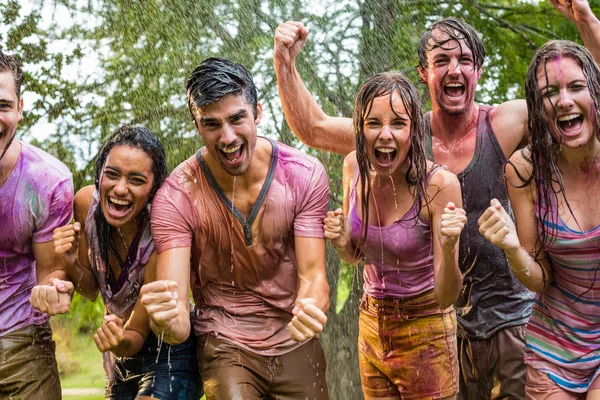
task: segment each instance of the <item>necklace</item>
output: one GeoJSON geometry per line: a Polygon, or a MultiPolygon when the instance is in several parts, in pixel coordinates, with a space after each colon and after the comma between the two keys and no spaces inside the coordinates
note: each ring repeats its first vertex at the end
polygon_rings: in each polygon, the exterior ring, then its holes
{"type": "Polygon", "coordinates": [[[126,251],[128,251],[129,250],[125,240],[119,228],[117,226],[117,233],[120,239],[124,246],[126,251]]]}

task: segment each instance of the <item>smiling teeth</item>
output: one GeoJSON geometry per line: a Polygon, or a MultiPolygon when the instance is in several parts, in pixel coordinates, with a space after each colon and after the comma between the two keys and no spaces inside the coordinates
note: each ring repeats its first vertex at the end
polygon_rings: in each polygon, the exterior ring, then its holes
{"type": "Polygon", "coordinates": [[[228,148],[223,149],[223,152],[227,153],[230,154],[228,153],[233,153],[237,151],[241,146],[242,145],[238,145],[238,146],[227,149],[228,148]]]}
{"type": "Polygon", "coordinates": [[[110,201],[114,203],[119,205],[123,205],[125,206],[130,204],[130,202],[122,200],[120,200],[110,197],[110,201]]]}
{"type": "Polygon", "coordinates": [[[569,121],[577,118],[581,116],[581,114],[569,114],[571,115],[567,115],[559,117],[558,120],[562,122],[567,121],[569,121]]]}
{"type": "Polygon", "coordinates": [[[395,149],[389,148],[378,148],[380,149],[375,149],[378,151],[384,153],[390,153],[394,151],[395,151],[395,149]]]}

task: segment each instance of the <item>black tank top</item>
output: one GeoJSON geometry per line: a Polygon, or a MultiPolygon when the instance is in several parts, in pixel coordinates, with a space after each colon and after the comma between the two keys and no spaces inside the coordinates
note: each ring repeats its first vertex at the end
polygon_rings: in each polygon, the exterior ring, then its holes
{"type": "MultiPolygon", "coordinates": [[[[525,288],[510,272],[504,252],[489,242],[478,231],[478,219],[489,206],[492,198],[498,199],[510,215],[514,219],[503,177],[503,172],[506,159],[492,129],[489,114],[492,107],[485,105],[479,105],[479,111],[475,151],[472,159],[466,168],[457,175],[461,185],[463,204],[468,219],[460,239],[459,266],[463,275],[463,288],[455,305],[459,324],[458,332],[459,336],[471,339],[487,339],[501,329],[526,323],[530,314],[534,293],[525,288]]],[[[432,156],[431,134],[429,137],[427,151],[432,156]]],[[[429,128],[430,114],[426,114],[426,121],[429,128]]]]}

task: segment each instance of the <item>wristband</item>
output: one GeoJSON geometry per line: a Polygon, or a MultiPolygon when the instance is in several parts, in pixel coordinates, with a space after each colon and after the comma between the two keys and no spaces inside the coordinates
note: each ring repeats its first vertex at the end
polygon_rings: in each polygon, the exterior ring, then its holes
{"type": "Polygon", "coordinates": [[[515,269],[510,263],[507,256],[507,263],[513,273],[521,272],[525,273],[526,276],[530,276],[531,271],[530,269],[533,259],[529,253],[522,247],[521,247],[526,253],[528,258],[525,266],[521,269],[515,269]]]}

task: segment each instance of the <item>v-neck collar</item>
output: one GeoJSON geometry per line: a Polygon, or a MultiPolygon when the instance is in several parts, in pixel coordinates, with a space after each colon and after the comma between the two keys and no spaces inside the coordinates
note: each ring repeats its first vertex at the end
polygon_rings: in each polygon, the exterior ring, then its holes
{"type": "Polygon", "coordinates": [[[277,164],[278,156],[278,146],[276,142],[267,138],[272,146],[272,153],[271,160],[268,172],[262,188],[255,202],[247,219],[243,215],[232,203],[230,199],[225,194],[218,184],[207,165],[202,155],[202,148],[196,154],[196,158],[202,172],[210,185],[227,209],[232,212],[242,225],[244,232],[245,243],[248,247],[253,245],[252,230],[252,225],[266,197],[274,176],[275,169],[277,164]]]}

